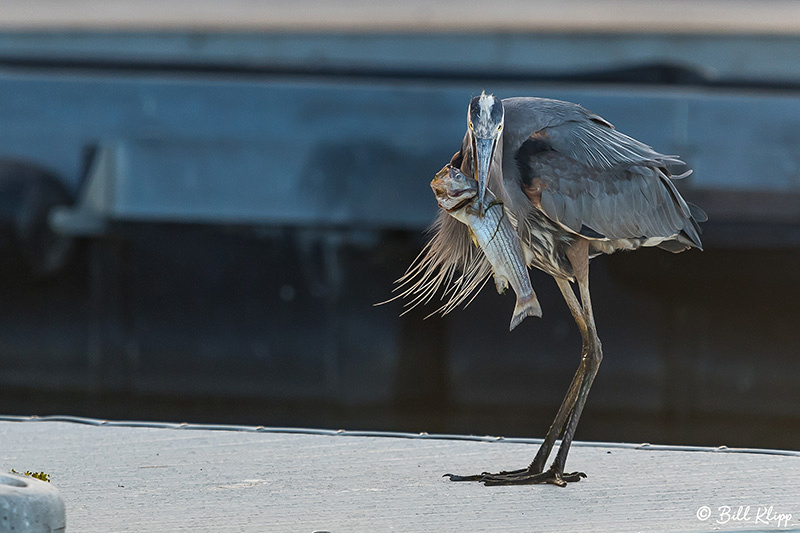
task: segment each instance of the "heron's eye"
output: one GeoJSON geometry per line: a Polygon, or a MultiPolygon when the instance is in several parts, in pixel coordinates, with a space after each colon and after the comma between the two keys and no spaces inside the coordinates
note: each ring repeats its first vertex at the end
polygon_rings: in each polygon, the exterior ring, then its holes
{"type": "Polygon", "coordinates": [[[471,129],[473,129],[473,124],[471,121],[468,123],[469,129],[473,130],[471,129]]]}
{"type": "Polygon", "coordinates": [[[503,124],[500,124],[497,129],[498,132],[502,130],[503,126],[503,124]]]}

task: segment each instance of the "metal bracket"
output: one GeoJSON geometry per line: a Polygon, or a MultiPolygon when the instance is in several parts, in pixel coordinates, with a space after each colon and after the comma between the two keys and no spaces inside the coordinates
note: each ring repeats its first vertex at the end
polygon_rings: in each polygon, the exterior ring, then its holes
{"type": "Polygon", "coordinates": [[[76,237],[99,237],[105,235],[108,230],[108,220],[113,210],[115,191],[115,184],[120,166],[119,160],[121,148],[118,144],[99,146],[89,167],[86,179],[76,203],[71,207],[61,206],[56,207],[49,213],[49,222],[53,230],[59,234],[76,237]]]}

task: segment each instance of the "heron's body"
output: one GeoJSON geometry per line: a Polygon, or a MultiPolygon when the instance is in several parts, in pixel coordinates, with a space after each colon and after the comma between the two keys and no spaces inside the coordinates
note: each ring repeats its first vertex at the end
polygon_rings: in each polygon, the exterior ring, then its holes
{"type": "MultiPolygon", "coordinates": [[[[588,259],[600,254],[654,245],[675,253],[701,245],[698,222],[706,217],[700,209],[685,202],[673,184],[667,165],[683,163],[676,157],[661,154],[646,145],[615,130],[609,122],[574,103],[539,98],[511,98],[501,101],[485,93],[469,102],[467,131],[460,149],[450,162],[477,181],[480,204],[488,187],[515,220],[520,241],[529,251],[530,264],[554,277],[584,339],[581,362],[567,394],[537,456],[528,468],[511,472],[450,477],[455,481],[477,480],[489,484],[565,483],[583,478],[583,473],[564,474],[563,467],[587,396],[603,355],[595,327],[588,284],[588,259]],[[563,441],[552,467],[543,469],[557,438],[563,441]],[[580,301],[570,285],[577,284],[580,301]]],[[[469,298],[491,276],[491,265],[470,240],[468,227],[442,212],[434,225],[432,239],[400,282],[405,289],[400,295],[412,297],[410,306],[429,301],[443,286],[446,302],[440,309],[444,314],[469,298]]]]}
{"type": "MultiPolygon", "coordinates": [[[[682,251],[690,247],[701,247],[699,229],[688,204],[681,198],[670,179],[667,164],[683,164],[677,157],[657,153],[648,146],[618,132],[604,119],[573,103],[540,98],[510,98],[502,101],[505,112],[505,123],[488,178],[488,186],[522,224],[519,233],[536,255],[533,266],[554,276],[572,279],[571,267],[564,254],[564,248],[581,239],[589,241],[590,256],[646,246],[661,246],[671,251],[682,251]]],[[[468,132],[462,144],[462,149],[454,158],[464,171],[470,172],[473,165],[468,132]]]]}

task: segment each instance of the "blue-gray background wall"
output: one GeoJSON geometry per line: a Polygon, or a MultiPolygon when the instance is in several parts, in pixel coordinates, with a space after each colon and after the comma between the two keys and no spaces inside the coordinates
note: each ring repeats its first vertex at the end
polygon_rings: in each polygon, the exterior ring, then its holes
{"type": "Polygon", "coordinates": [[[544,317],[506,332],[514,297],[485,290],[467,310],[422,320],[435,306],[402,316],[398,301],[377,308],[424,243],[423,231],[437,210],[427,183],[459,146],[468,98],[486,89],[500,96],[535,95],[577,101],[663,153],[680,154],[695,173],[678,184],[687,198],[707,209],[703,251],[674,255],[652,249],[596,259],[591,266],[596,317],[606,355],[577,437],[591,439],[797,448],[800,442],[799,286],[800,200],[800,39],[791,36],[579,33],[315,33],[20,31],[0,33],[0,412],[23,414],[77,414],[104,417],[542,436],[563,395],[579,359],[580,338],[551,278],[534,271],[531,276],[544,308],[544,317]]]}

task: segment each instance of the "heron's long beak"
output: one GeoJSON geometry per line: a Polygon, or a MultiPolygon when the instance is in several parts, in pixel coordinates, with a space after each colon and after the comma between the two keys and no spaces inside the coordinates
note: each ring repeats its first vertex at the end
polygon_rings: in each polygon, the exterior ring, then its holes
{"type": "Polygon", "coordinates": [[[484,206],[484,199],[488,178],[489,171],[494,153],[495,139],[475,138],[475,143],[474,150],[475,154],[474,161],[475,167],[474,172],[475,177],[478,182],[478,192],[479,216],[483,216],[484,206]]]}

